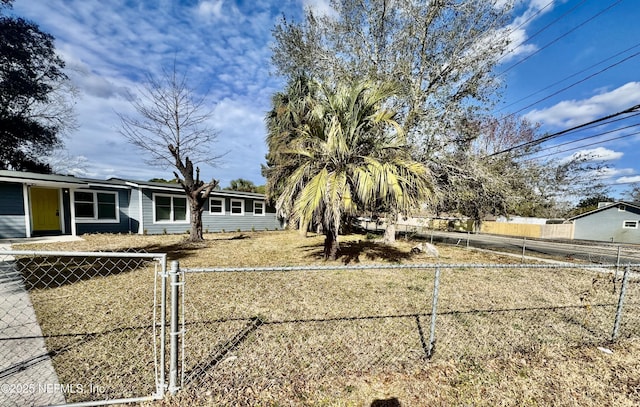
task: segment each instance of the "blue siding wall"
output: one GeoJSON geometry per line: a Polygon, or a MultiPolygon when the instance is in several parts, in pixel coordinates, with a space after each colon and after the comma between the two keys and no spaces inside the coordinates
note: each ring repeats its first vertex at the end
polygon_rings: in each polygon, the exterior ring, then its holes
{"type": "Polygon", "coordinates": [[[627,205],[624,211],[615,206],[574,220],[574,239],[585,240],[605,241],[619,243],[640,243],[640,225],[637,229],[627,228],[623,228],[624,221],[638,221],[640,223],[640,211],[627,205]]]}
{"type": "Polygon", "coordinates": [[[26,237],[26,230],[22,184],[10,183],[0,183],[0,238],[17,238],[26,237]]]}
{"type": "Polygon", "coordinates": [[[22,238],[26,237],[26,227],[25,220],[24,216],[12,215],[2,215],[0,218],[0,238],[22,238]]]}
{"type": "MultiPolygon", "coordinates": [[[[267,207],[264,215],[254,215],[254,199],[244,198],[213,197],[217,199],[223,199],[225,211],[224,215],[215,215],[210,213],[209,200],[206,204],[203,216],[203,230],[210,232],[218,232],[224,230],[228,232],[232,231],[271,230],[281,229],[282,225],[277,218],[274,208],[267,207]],[[244,200],[244,215],[231,215],[231,200],[244,200]]],[[[260,199],[259,202],[265,202],[260,199]]]]}
{"type": "MultiPolygon", "coordinates": [[[[210,214],[209,207],[209,200],[205,205],[203,216],[203,232],[208,232],[231,231],[272,230],[281,229],[282,225],[276,216],[275,209],[267,207],[265,215],[257,216],[253,214],[253,199],[247,198],[234,198],[213,196],[225,200],[225,215],[216,215],[210,214]],[[230,212],[231,199],[244,200],[244,215],[231,215],[230,212]]],[[[153,193],[151,190],[145,189],[143,192],[143,213],[144,219],[143,223],[144,233],[149,234],[163,234],[188,233],[190,230],[189,218],[186,222],[155,222],[153,216],[154,212],[153,193]]],[[[156,194],[184,197],[184,194],[173,194],[163,191],[157,191],[156,194]]],[[[136,194],[135,190],[132,194],[136,194]]]]}
{"type": "MultiPolygon", "coordinates": [[[[161,234],[165,233],[169,234],[184,233],[190,229],[189,221],[188,219],[184,222],[155,222],[154,217],[154,207],[153,198],[154,192],[147,189],[143,191],[143,226],[145,234],[161,234]]],[[[174,196],[179,197],[184,197],[184,195],[176,194],[172,194],[171,192],[161,191],[156,191],[157,194],[174,196]]]]}
{"type": "MultiPolygon", "coordinates": [[[[139,190],[119,189],[104,187],[93,187],[86,189],[80,189],[76,191],[108,191],[117,193],[119,216],[119,222],[92,222],[76,220],[76,234],[95,233],[138,233],[141,221],[143,221],[143,232],[150,234],[177,233],[181,234],[190,232],[189,218],[183,222],[154,222],[154,204],[153,200],[154,190],[150,189],[143,189],[142,200],[142,214],[139,213],[139,190]]],[[[203,228],[204,232],[267,230],[281,229],[283,225],[276,216],[275,209],[264,205],[264,214],[254,214],[254,197],[240,197],[218,196],[213,197],[224,200],[224,214],[211,214],[208,200],[203,213],[203,228]],[[243,202],[244,213],[240,215],[231,215],[231,204],[232,200],[243,202]]],[[[17,238],[26,237],[26,230],[22,184],[18,183],[0,183],[0,238],[17,238]]],[[[66,233],[71,233],[71,214],[69,197],[72,192],[64,188],[63,209],[66,233]]],[[[184,197],[184,194],[178,194],[168,191],[156,190],[156,194],[184,197]]]]}
{"type": "Polygon", "coordinates": [[[94,233],[128,233],[130,230],[130,219],[128,215],[129,209],[129,195],[131,191],[122,189],[116,190],[105,188],[91,188],[91,191],[100,191],[117,192],[118,196],[119,214],[119,223],[87,222],[80,222],[76,221],[76,228],[77,234],[94,233]]]}
{"type": "Polygon", "coordinates": [[[129,205],[128,214],[131,222],[131,226],[130,231],[133,233],[139,233],[140,222],[141,220],[139,210],[139,203],[140,199],[139,194],[139,190],[135,189],[129,191],[129,205]]]}

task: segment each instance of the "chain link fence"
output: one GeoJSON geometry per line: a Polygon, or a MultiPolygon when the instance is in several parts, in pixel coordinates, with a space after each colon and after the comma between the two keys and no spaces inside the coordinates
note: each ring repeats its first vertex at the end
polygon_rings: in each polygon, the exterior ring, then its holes
{"type": "MultiPolygon", "coordinates": [[[[313,405],[357,404],[384,388],[387,393],[400,396],[407,405],[441,404],[443,389],[484,388],[479,382],[498,388],[505,382],[522,382],[516,405],[532,400],[552,405],[567,399],[587,401],[593,382],[574,395],[526,397],[527,380],[570,389],[575,382],[562,386],[563,364],[584,362],[587,369],[597,359],[584,348],[632,355],[640,336],[640,268],[634,266],[558,264],[395,264],[389,265],[179,269],[177,262],[167,274],[165,254],[93,253],[5,251],[0,254],[0,405],[109,404],[158,399],[168,390],[178,398],[167,403],[198,405],[313,405]],[[171,315],[165,319],[167,287],[171,289],[171,315]],[[165,354],[170,360],[165,381],[165,354]],[[556,375],[551,381],[536,374],[556,375]]],[[[610,382],[620,381],[619,399],[598,398],[619,405],[640,404],[640,376],[632,371],[619,373],[609,364],[610,382]]],[[[476,394],[471,400],[499,400],[500,395],[476,394]]],[[[465,400],[449,397],[456,404],[465,404],[465,400]]],[[[637,364],[624,360],[623,368],[637,364]]]]}
{"type": "Polygon", "coordinates": [[[427,379],[462,369],[478,372],[495,363],[498,370],[530,359],[543,358],[545,353],[585,346],[611,346],[617,311],[621,322],[616,336],[623,339],[640,337],[638,273],[631,269],[627,275],[626,299],[621,309],[620,299],[623,272],[615,273],[616,266],[558,265],[450,265],[414,265],[231,269],[184,269],[183,346],[182,372],[183,399],[196,404],[231,405],[298,405],[361,401],[364,393],[370,392],[381,383],[408,398],[421,394],[417,405],[428,405],[428,396],[437,402],[437,390],[431,395],[422,394],[420,389],[427,379]]]}
{"type": "Polygon", "coordinates": [[[163,363],[164,306],[162,293],[166,256],[158,254],[1,251],[0,257],[0,406],[46,405],[76,403],[112,403],[160,398],[163,394],[164,370],[163,363]]]}

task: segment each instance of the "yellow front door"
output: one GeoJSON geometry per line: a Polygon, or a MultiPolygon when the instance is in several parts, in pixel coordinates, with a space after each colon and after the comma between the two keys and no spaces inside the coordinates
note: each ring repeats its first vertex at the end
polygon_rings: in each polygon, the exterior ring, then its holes
{"type": "Polygon", "coordinates": [[[33,231],[60,231],[60,226],[59,194],[57,189],[35,188],[31,188],[31,203],[33,226],[33,231]]]}

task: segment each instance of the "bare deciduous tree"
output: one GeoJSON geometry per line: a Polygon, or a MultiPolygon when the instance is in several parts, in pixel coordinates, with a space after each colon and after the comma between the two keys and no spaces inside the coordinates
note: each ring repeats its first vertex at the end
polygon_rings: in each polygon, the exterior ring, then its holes
{"type": "Polygon", "coordinates": [[[174,65],[173,71],[164,70],[162,78],[155,78],[149,74],[145,86],[141,89],[139,98],[132,99],[132,105],[138,114],[136,117],[119,114],[121,124],[120,133],[135,146],[149,153],[150,157],[146,162],[151,165],[175,168],[173,172],[186,194],[190,208],[190,241],[202,241],[202,213],[209,194],[218,185],[218,181],[213,179],[207,183],[201,180],[198,164],[205,163],[213,166],[223,156],[213,154],[211,149],[217,138],[217,132],[206,125],[212,114],[205,106],[205,98],[197,95],[193,89],[188,86],[186,75],[179,76],[174,65]]]}

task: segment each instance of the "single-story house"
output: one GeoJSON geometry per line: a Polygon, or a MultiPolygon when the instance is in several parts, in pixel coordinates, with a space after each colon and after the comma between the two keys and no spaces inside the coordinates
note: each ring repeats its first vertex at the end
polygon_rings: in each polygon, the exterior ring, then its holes
{"type": "MultiPolygon", "coordinates": [[[[108,180],[87,179],[70,176],[42,174],[2,170],[0,174],[0,238],[21,238],[42,235],[80,235],[86,233],[130,233],[145,234],[184,233],[190,230],[190,214],[187,199],[180,185],[175,184],[137,181],[113,178],[108,180]]],[[[208,198],[203,214],[203,230],[211,232],[222,231],[276,230],[282,227],[282,222],[276,215],[275,209],[269,206],[263,194],[221,190],[214,190],[208,198]]]]}
{"type": "Polygon", "coordinates": [[[600,204],[598,208],[594,210],[573,217],[567,220],[572,222],[574,226],[573,239],[586,240],[602,241],[618,243],[640,243],[640,203],[624,202],[608,202],[600,204]]]}

